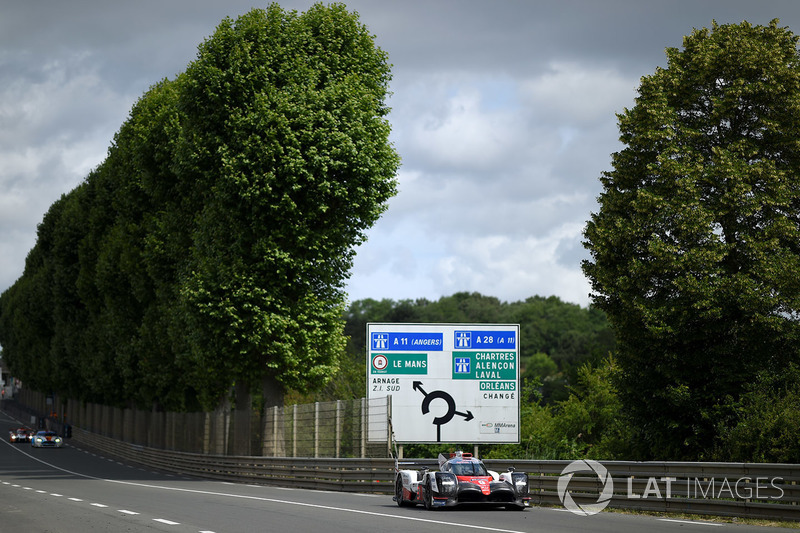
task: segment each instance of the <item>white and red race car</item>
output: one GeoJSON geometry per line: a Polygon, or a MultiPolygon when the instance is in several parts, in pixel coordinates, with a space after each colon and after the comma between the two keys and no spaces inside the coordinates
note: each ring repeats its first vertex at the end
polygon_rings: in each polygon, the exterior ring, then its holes
{"type": "Polygon", "coordinates": [[[12,443],[23,442],[30,442],[32,436],[34,432],[30,429],[23,427],[10,431],[9,441],[12,443]]]}
{"type": "Polygon", "coordinates": [[[458,451],[447,457],[439,455],[439,472],[431,471],[425,466],[419,469],[403,469],[399,468],[416,464],[396,462],[395,494],[394,499],[398,506],[414,505],[422,503],[428,510],[462,504],[484,504],[503,507],[514,510],[523,510],[530,506],[530,497],[528,493],[528,475],[510,468],[508,472],[499,473],[487,470],[482,461],[475,458],[469,453],[458,451]]]}

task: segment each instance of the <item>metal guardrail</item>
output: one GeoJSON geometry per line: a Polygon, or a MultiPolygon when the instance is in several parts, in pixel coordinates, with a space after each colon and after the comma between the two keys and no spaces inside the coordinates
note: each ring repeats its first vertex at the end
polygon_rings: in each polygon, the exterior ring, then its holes
{"type": "Polygon", "coordinates": [[[271,484],[286,487],[371,493],[391,493],[393,488],[393,460],[385,458],[314,458],[211,455],[169,451],[134,445],[99,435],[74,427],[72,440],[103,453],[159,470],[224,481],[271,484]]]}
{"type": "MultiPolygon", "coordinates": [[[[666,462],[602,461],[613,487],[608,507],[659,512],[800,521],[800,465],[791,464],[666,462]]],[[[339,459],[307,458],[218,456],[160,450],[126,443],[76,428],[73,432],[73,440],[107,454],[162,470],[224,481],[272,484],[287,487],[355,492],[392,494],[394,479],[394,458],[343,458],[339,459]]],[[[511,467],[528,473],[533,504],[562,505],[557,486],[564,470],[573,461],[533,460],[487,460],[487,468],[502,472],[511,467]]],[[[588,465],[584,471],[574,472],[569,482],[570,495],[577,504],[596,504],[605,483],[588,465]]]]}
{"type": "MultiPolygon", "coordinates": [[[[739,463],[599,461],[607,470],[613,489],[608,507],[657,512],[800,521],[800,464],[739,463]]],[[[532,503],[562,505],[558,490],[558,482],[564,470],[572,461],[487,461],[486,465],[496,470],[502,470],[512,465],[529,474],[532,503]]],[[[585,471],[575,472],[569,482],[569,490],[574,501],[580,504],[596,504],[604,486],[603,479],[587,467],[585,471]]]]}
{"type": "MultiPolygon", "coordinates": [[[[658,512],[800,521],[800,464],[600,461],[613,487],[608,502],[608,507],[658,512]]],[[[390,458],[327,458],[218,455],[182,452],[133,444],[74,427],[72,440],[103,453],[160,470],[225,481],[272,484],[287,487],[389,494],[393,492],[394,460],[390,458]]],[[[488,460],[484,461],[491,470],[504,471],[512,466],[529,474],[532,504],[562,506],[558,485],[565,469],[573,461],[535,460],[488,460]]],[[[596,504],[605,485],[604,480],[585,463],[583,468],[573,472],[568,484],[569,494],[577,505],[596,504]]],[[[1,408],[22,421],[30,419],[33,411],[5,400],[1,408]]],[[[428,460],[430,468],[436,466],[436,460],[428,460]]],[[[60,430],[60,424],[53,424],[53,429],[60,430]]]]}

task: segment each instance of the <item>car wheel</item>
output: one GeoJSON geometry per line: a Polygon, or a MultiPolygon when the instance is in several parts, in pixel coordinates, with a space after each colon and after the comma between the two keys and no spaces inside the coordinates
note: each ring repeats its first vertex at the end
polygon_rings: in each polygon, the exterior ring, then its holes
{"type": "Polygon", "coordinates": [[[432,494],[431,486],[429,479],[424,486],[423,491],[423,499],[424,505],[427,510],[434,510],[432,494]]]}
{"type": "Polygon", "coordinates": [[[523,511],[527,508],[523,505],[519,505],[513,504],[511,505],[506,505],[505,508],[506,510],[515,511],[523,511]]]}
{"type": "Polygon", "coordinates": [[[396,478],[395,489],[395,500],[398,506],[402,507],[410,505],[410,502],[404,500],[403,495],[403,489],[402,476],[398,474],[396,478]]]}

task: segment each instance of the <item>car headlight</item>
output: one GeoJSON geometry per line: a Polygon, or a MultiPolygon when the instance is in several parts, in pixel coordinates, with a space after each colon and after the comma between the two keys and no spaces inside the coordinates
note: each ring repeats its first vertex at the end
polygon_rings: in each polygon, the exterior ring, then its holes
{"type": "Polygon", "coordinates": [[[446,473],[439,472],[435,473],[437,485],[439,488],[439,493],[444,496],[451,496],[457,494],[457,478],[451,473],[446,473]]]}
{"type": "Polygon", "coordinates": [[[518,473],[514,472],[512,475],[512,479],[518,494],[523,495],[528,494],[528,478],[527,474],[523,473],[518,473]]]}

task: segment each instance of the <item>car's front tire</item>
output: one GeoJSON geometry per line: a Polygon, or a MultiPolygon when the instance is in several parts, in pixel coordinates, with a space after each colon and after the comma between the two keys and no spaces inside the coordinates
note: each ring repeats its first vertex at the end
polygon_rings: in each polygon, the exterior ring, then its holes
{"type": "Polygon", "coordinates": [[[423,499],[424,505],[427,510],[434,510],[435,508],[433,504],[433,499],[430,481],[429,479],[425,484],[423,490],[423,499]]]}
{"type": "Polygon", "coordinates": [[[411,505],[411,503],[403,498],[404,489],[403,488],[402,476],[399,473],[396,478],[395,487],[395,500],[398,506],[403,507],[411,505]]]}

